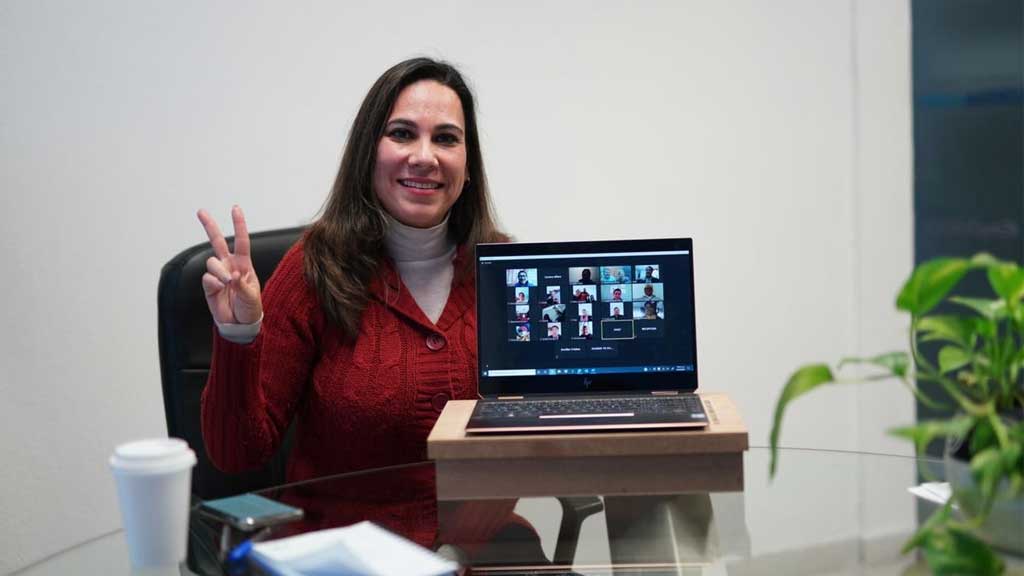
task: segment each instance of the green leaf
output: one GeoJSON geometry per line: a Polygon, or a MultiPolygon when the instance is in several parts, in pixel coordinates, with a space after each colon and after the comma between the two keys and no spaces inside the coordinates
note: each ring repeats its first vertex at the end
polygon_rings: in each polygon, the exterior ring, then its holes
{"type": "Polygon", "coordinates": [[[1011,440],[1018,443],[1024,443],[1024,419],[1016,423],[1008,428],[1008,435],[1011,440]]]}
{"type": "Polygon", "coordinates": [[[931,260],[918,266],[906,282],[897,298],[897,308],[910,313],[915,316],[922,316],[937,305],[963,277],[971,266],[971,262],[964,259],[947,258],[931,260]]]}
{"type": "Polygon", "coordinates": [[[974,424],[974,418],[970,416],[959,416],[948,420],[930,420],[922,422],[914,426],[898,428],[889,431],[892,435],[909,439],[914,443],[918,453],[923,453],[925,449],[934,439],[949,436],[964,437],[974,424]]]}
{"type": "Polygon", "coordinates": [[[973,456],[970,463],[970,468],[975,481],[978,486],[984,502],[991,502],[994,498],[996,489],[1003,474],[1003,460],[998,447],[990,447],[973,456]]]}
{"type": "Polygon", "coordinates": [[[952,345],[943,347],[939,352],[938,359],[940,373],[947,373],[962,367],[971,362],[971,356],[967,351],[957,346],[952,345]]]}
{"type": "Polygon", "coordinates": [[[770,469],[770,477],[774,477],[777,465],[777,454],[778,440],[781,430],[781,424],[784,411],[788,404],[798,397],[824,384],[834,381],[834,377],[830,368],[824,364],[814,364],[803,366],[791,375],[778,400],[774,411],[773,424],[770,436],[770,448],[771,452],[770,469]]]}
{"type": "Polygon", "coordinates": [[[1023,464],[1022,457],[1024,454],[1024,448],[1019,444],[1010,444],[999,451],[1003,469],[1009,473],[1016,472],[1020,472],[1023,464]]]}
{"type": "Polygon", "coordinates": [[[917,324],[918,331],[922,336],[921,341],[946,341],[954,343],[966,348],[972,347],[977,321],[973,318],[948,315],[937,315],[922,317],[917,324]]]}
{"type": "Polygon", "coordinates": [[[966,530],[953,526],[948,526],[946,530],[930,534],[922,546],[925,558],[933,573],[940,576],[953,575],[970,575],[985,576],[1002,574],[1005,569],[1003,560],[990,549],[983,541],[966,530]]]}
{"type": "Polygon", "coordinates": [[[1020,497],[1021,493],[1024,488],[1024,446],[1018,443],[1014,443],[1006,447],[1001,450],[1002,465],[1007,477],[1009,484],[1008,489],[1005,493],[1012,497],[1020,497]]]}
{"type": "Polygon", "coordinates": [[[852,357],[845,358],[841,360],[838,366],[840,369],[849,364],[867,364],[877,366],[887,370],[897,377],[904,378],[907,374],[910,363],[909,355],[905,352],[892,352],[866,358],[852,357]]]}
{"type": "Polygon", "coordinates": [[[978,454],[987,448],[992,447],[997,445],[997,438],[990,422],[986,419],[980,419],[972,432],[970,443],[970,454],[978,454]]]}
{"type": "Polygon", "coordinates": [[[952,500],[947,500],[946,504],[935,510],[918,530],[915,534],[913,534],[903,546],[900,553],[905,554],[915,547],[923,546],[932,534],[943,525],[949,521],[951,517],[952,500]]]}
{"type": "Polygon", "coordinates": [[[971,257],[970,262],[973,268],[988,267],[1002,263],[1001,261],[990,254],[985,252],[980,252],[971,257]]]}
{"type": "Polygon", "coordinates": [[[972,309],[980,315],[990,320],[999,320],[1006,316],[1007,310],[1005,301],[1000,299],[988,299],[957,297],[951,297],[950,301],[972,309]]]}
{"type": "Polygon", "coordinates": [[[1019,302],[1024,295],[1024,269],[1022,269],[1014,263],[1005,262],[992,265],[988,268],[987,274],[989,282],[995,292],[1006,301],[1009,303],[1014,303],[1019,302]]]}

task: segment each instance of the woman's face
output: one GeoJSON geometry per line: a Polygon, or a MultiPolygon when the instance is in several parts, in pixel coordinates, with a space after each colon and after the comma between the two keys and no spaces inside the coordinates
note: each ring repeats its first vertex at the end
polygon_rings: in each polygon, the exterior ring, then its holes
{"type": "Polygon", "coordinates": [[[396,100],[378,145],[373,184],[376,195],[389,214],[401,223],[418,228],[429,228],[442,222],[450,209],[461,194],[468,175],[466,155],[464,115],[459,97],[453,90],[433,80],[422,80],[405,87],[396,100]]]}

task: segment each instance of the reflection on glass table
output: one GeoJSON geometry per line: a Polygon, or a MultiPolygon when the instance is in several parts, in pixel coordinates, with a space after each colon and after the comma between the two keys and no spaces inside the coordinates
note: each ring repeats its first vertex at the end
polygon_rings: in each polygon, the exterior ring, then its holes
{"type": "MultiPolygon", "coordinates": [[[[942,462],[908,457],[815,450],[782,450],[780,475],[771,483],[767,478],[768,450],[754,447],[744,455],[745,487],[742,492],[706,492],[683,494],[631,494],[627,485],[617,494],[535,497],[518,499],[437,501],[434,495],[410,490],[411,478],[435,473],[431,462],[347,474],[261,491],[264,496],[304,508],[306,520],[274,529],[271,539],[370,520],[407,538],[461,561],[474,574],[518,574],[522,573],[742,575],[755,574],[914,574],[927,572],[915,556],[901,556],[898,550],[917,526],[919,501],[906,490],[919,482],[919,473],[924,467],[941,479],[942,462]]],[[[21,572],[26,575],[57,574],[130,574],[123,535],[119,531],[68,550],[21,572]]],[[[189,565],[180,567],[175,574],[221,574],[219,529],[193,513],[189,565]]],[[[1008,558],[1011,571],[1020,571],[1020,559],[1008,558]]],[[[669,473],[686,474],[684,466],[669,473]]]]}

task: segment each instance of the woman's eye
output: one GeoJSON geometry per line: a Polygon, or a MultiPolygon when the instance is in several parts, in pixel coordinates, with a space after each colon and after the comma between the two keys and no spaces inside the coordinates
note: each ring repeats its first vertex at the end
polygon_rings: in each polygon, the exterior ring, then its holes
{"type": "Polygon", "coordinates": [[[388,137],[399,140],[405,140],[410,139],[414,136],[411,131],[405,128],[395,128],[388,132],[388,137]]]}
{"type": "Polygon", "coordinates": [[[457,144],[459,141],[458,137],[454,134],[448,133],[442,133],[435,136],[435,142],[442,144],[450,144],[448,145],[457,144]]]}

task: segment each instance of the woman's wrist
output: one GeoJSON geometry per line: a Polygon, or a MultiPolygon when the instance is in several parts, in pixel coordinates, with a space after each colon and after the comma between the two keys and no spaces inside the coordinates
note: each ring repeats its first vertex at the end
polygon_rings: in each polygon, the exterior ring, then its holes
{"type": "Polygon", "coordinates": [[[221,337],[230,342],[237,344],[250,344],[259,334],[263,318],[262,313],[256,322],[249,324],[225,323],[216,322],[217,329],[221,337]]]}

